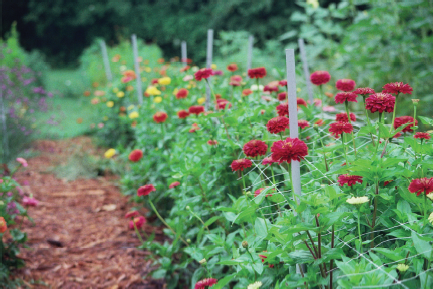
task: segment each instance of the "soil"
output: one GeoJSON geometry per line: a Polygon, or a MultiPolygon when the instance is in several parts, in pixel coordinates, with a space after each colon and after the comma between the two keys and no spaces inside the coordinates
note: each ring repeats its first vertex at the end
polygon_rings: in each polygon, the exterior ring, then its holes
{"type": "MultiPolygon", "coordinates": [[[[15,175],[26,194],[32,194],[39,202],[38,206],[29,208],[28,213],[35,223],[25,219],[22,227],[28,236],[27,248],[22,248],[20,254],[27,264],[14,275],[23,280],[28,288],[62,288],[66,289],[79,288],[165,288],[164,282],[146,277],[154,268],[148,252],[136,249],[139,244],[136,234],[128,228],[128,220],[123,217],[134,204],[128,202],[128,198],[122,195],[116,185],[116,176],[110,175],[89,179],[78,179],[71,181],[57,178],[52,172],[52,168],[60,164],[65,164],[73,149],[85,150],[88,154],[102,156],[104,151],[94,148],[89,137],[79,137],[74,139],[54,141],[38,141],[33,144],[33,148],[39,155],[27,160],[29,166],[15,175]]],[[[146,224],[144,230],[148,233],[155,232],[158,238],[162,238],[162,229],[146,224]]]]}

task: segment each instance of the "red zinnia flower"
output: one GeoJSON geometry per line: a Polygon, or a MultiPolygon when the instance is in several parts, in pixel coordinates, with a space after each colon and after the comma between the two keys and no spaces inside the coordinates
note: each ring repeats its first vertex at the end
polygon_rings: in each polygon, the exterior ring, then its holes
{"type": "Polygon", "coordinates": [[[204,106],[191,106],[189,109],[189,113],[199,115],[199,114],[204,112],[204,106]]]}
{"type": "Polygon", "coordinates": [[[192,126],[192,127],[189,131],[190,133],[194,133],[195,131],[200,130],[200,129],[197,123],[193,123],[192,126]]]}
{"type": "Polygon", "coordinates": [[[199,70],[195,73],[195,78],[197,81],[201,81],[202,79],[206,79],[210,77],[213,73],[213,72],[211,68],[203,68],[199,70]]]}
{"type": "Polygon", "coordinates": [[[408,125],[400,132],[408,132],[410,133],[414,131],[410,128],[416,126],[417,126],[418,122],[417,120],[410,116],[401,116],[403,117],[399,117],[395,118],[394,125],[394,129],[396,129],[401,126],[407,123],[412,123],[408,125]],[[415,123],[415,124],[413,123],[414,121],[415,123]]]}
{"type": "Polygon", "coordinates": [[[239,171],[239,170],[243,171],[244,169],[252,166],[252,164],[251,160],[247,159],[237,159],[239,160],[234,160],[231,165],[232,171],[239,171]]]}
{"type": "Polygon", "coordinates": [[[219,99],[217,99],[215,108],[218,109],[225,109],[228,103],[228,108],[231,108],[232,106],[232,105],[228,100],[221,98],[219,99]]]}
{"type": "Polygon", "coordinates": [[[238,70],[238,68],[237,64],[231,63],[233,64],[231,64],[227,66],[227,70],[233,72],[237,70],[238,70]]]}
{"type": "Polygon", "coordinates": [[[181,119],[183,119],[189,116],[189,112],[185,110],[180,110],[182,111],[177,112],[178,117],[181,119]]]}
{"type": "Polygon", "coordinates": [[[247,96],[253,93],[254,92],[250,89],[245,89],[242,91],[242,95],[245,96],[247,96]]]}
{"type": "Polygon", "coordinates": [[[262,155],[261,156],[266,154],[268,147],[268,145],[264,142],[260,140],[251,140],[244,145],[243,150],[246,156],[251,157],[256,157],[260,155],[262,155]]]}
{"type": "Polygon", "coordinates": [[[287,94],[286,92],[282,92],[277,95],[279,96],[277,96],[279,101],[283,101],[287,98],[287,94]]]}
{"type": "Polygon", "coordinates": [[[150,194],[150,192],[156,191],[156,189],[153,184],[145,184],[147,185],[141,186],[139,187],[137,191],[137,195],[140,196],[146,196],[150,194]]]}
{"type": "Polygon", "coordinates": [[[354,90],[354,89],[356,85],[355,81],[350,79],[339,79],[341,80],[337,80],[336,84],[336,88],[339,90],[345,91],[346,92],[354,90]]]}
{"type": "Polygon", "coordinates": [[[276,86],[266,85],[263,90],[265,92],[267,91],[271,92],[278,91],[278,86],[276,86]]]}
{"type": "Polygon", "coordinates": [[[269,165],[273,163],[274,163],[276,162],[272,160],[272,157],[267,157],[263,159],[262,164],[263,165],[269,165]]]}
{"type": "Polygon", "coordinates": [[[133,218],[138,216],[139,214],[139,212],[137,211],[131,211],[125,214],[125,218],[133,218]]]}
{"type": "Polygon", "coordinates": [[[389,94],[385,93],[376,93],[371,95],[365,100],[366,104],[366,109],[370,110],[373,113],[377,111],[382,114],[384,111],[389,113],[393,112],[395,104],[395,97],[389,94]]]}
{"type": "Polygon", "coordinates": [[[358,88],[353,92],[356,94],[362,95],[373,94],[375,93],[374,89],[366,87],[367,88],[358,88]]]}
{"type": "Polygon", "coordinates": [[[321,126],[325,123],[324,122],[322,119],[318,119],[318,120],[313,123],[317,125],[319,126],[321,126]]]}
{"type": "Polygon", "coordinates": [[[129,155],[129,160],[135,162],[139,161],[143,156],[143,152],[139,149],[136,149],[132,151],[129,155]]]}
{"type": "Polygon", "coordinates": [[[288,108],[288,104],[287,102],[285,103],[279,104],[276,108],[277,112],[279,116],[287,116],[289,115],[288,108]]]}
{"type": "Polygon", "coordinates": [[[357,183],[357,182],[361,184],[362,184],[363,181],[361,176],[352,175],[344,174],[345,175],[341,175],[338,177],[338,181],[340,186],[344,186],[344,184],[348,184],[346,185],[351,186],[357,183]]]}
{"type": "Polygon", "coordinates": [[[307,127],[310,127],[310,125],[308,121],[306,120],[298,120],[298,128],[299,126],[302,130],[303,129],[307,127]]]}
{"type": "Polygon", "coordinates": [[[281,80],[280,82],[279,80],[279,85],[284,87],[287,86],[287,81],[285,80],[281,80]]]}
{"type": "Polygon", "coordinates": [[[169,189],[171,189],[175,187],[180,185],[180,182],[178,181],[176,181],[174,182],[169,185],[169,189]]]}
{"type": "MultiPolygon", "coordinates": [[[[266,188],[261,188],[257,190],[254,192],[254,197],[256,197],[266,188]]],[[[272,197],[272,194],[266,194],[265,198],[266,197],[272,197]]],[[[275,189],[271,189],[271,191],[275,191],[275,189]]]]}
{"type": "Polygon", "coordinates": [[[383,86],[383,92],[386,93],[394,93],[396,94],[400,93],[407,94],[412,94],[413,88],[408,84],[403,84],[403,82],[396,82],[392,83],[389,83],[383,86]]]}
{"type": "Polygon", "coordinates": [[[248,71],[248,76],[253,79],[254,78],[262,78],[266,76],[266,69],[263,67],[258,67],[260,68],[256,68],[250,69],[248,71]]]}
{"type": "Polygon", "coordinates": [[[289,120],[287,117],[283,116],[277,116],[279,117],[275,117],[269,120],[266,126],[268,131],[273,134],[277,134],[284,131],[288,128],[289,124],[289,120]]]}
{"type": "Polygon", "coordinates": [[[310,76],[310,82],[316,85],[321,85],[325,84],[329,82],[331,78],[331,75],[326,71],[315,71],[317,72],[313,72],[310,76]]]}
{"type": "Polygon", "coordinates": [[[197,282],[194,289],[205,289],[207,286],[210,287],[217,283],[217,279],[211,278],[207,278],[197,282]]]}
{"type": "Polygon", "coordinates": [[[181,90],[180,88],[176,94],[176,98],[178,99],[185,98],[187,97],[189,92],[188,91],[187,89],[183,88],[181,88],[181,90]]]}
{"type": "Polygon", "coordinates": [[[180,69],[180,72],[184,72],[189,70],[190,69],[190,65],[189,67],[188,65],[180,69]]]}
{"type": "MultiPolygon", "coordinates": [[[[336,114],[336,121],[343,122],[348,122],[348,118],[347,113],[343,112],[344,113],[340,113],[336,114]]],[[[351,121],[356,121],[356,117],[354,113],[350,113],[350,117],[351,121]]]]}
{"type": "Polygon", "coordinates": [[[159,79],[157,78],[153,79],[151,81],[152,84],[158,84],[159,79]]]}
{"type": "Polygon", "coordinates": [[[0,233],[2,233],[6,232],[7,228],[7,223],[5,219],[3,218],[5,217],[0,217],[0,233]]]}
{"type": "Polygon", "coordinates": [[[357,102],[356,98],[357,96],[358,95],[352,92],[339,92],[341,93],[337,93],[335,97],[335,102],[338,103],[344,103],[345,101],[356,102],[357,102]]]}
{"type": "Polygon", "coordinates": [[[129,223],[129,229],[134,230],[134,222],[137,229],[141,229],[144,224],[146,221],[145,217],[141,216],[134,218],[132,222],[131,220],[129,223]]]}
{"type": "Polygon", "coordinates": [[[308,153],[308,148],[306,144],[302,141],[297,138],[288,138],[284,140],[277,141],[272,144],[271,150],[272,154],[271,156],[273,161],[281,163],[285,161],[289,163],[292,161],[290,160],[301,161],[308,153]]]}
{"type": "Polygon", "coordinates": [[[408,190],[412,193],[417,193],[417,196],[424,192],[426,195],[432,192],[433,192],[433,178],[419,178],[421,179],[416,179],[412,180],[408,188],[408,190]]]}
{"type": "Polygon", "coordinates": [[[219,143],[215,140],[208,140],[207,143],[209,145],[214,146],[212,145],[216,145],[219,143]]]}
{"type": "Polygon", "coordinates": [[[236,86],[240,86],[243,79],[242,78],[240,75],[235,75],[231,77],[230,76],[230,81],[229,85],[236,86]]]}
{"type": "Polygon", "coordinates": [[[167,113],[163,112],[158,112],[154,114],[153,119],[156,123],[160,123],[165,122],[168,117],[167,113]]]}
{"type": "Polygon", "coordinates": [[[303,106],[307,107],[307,104],[305,100],[301,98],[297,98],[297,105],[298,107],[302,105],[303,106]]]}
{"type": "Polygon", "coordinates": [[[414,136],[414,138],[421,139],[429,140],[431,137],[429,133],[425,132],[417,132],[414,136]]]}
{"type": "Polygon", "coordinates": [[[346,133],[348,134],[352,132],[353,131],[353,127],[350,123],[346,122],[336,122],[330,124],[329,132],[331,132],[331,134],[338,138],[342,133],[346,133]]]}

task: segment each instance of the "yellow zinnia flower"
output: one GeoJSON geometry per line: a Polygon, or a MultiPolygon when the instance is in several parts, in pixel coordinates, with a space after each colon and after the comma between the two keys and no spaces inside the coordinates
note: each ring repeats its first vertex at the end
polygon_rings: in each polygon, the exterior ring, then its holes
{"type": "Polygon", "coordinates": [[[108,149],[104,154],[105,158],[109,159],[113,157],[116,154],[116,150],[112,148],[108,149]]]}
{"type": "Polygon", "coordinates": [[[161,90],[160,92],[155,86],[148,86],[147,90],[146,88],[146,93],[148,93],[150,95],[159,95],[161,94],[161,90]]]}
{"type": "Polygon", "coordinates": [[[113,92],[116,93],[120,90],[117,88],[113,88],[113,92]]]}
{"type": "Polygon", "coordinates": [[[130,110],[134,109],[134,105],[129,105],[127,109],[130,110]]]}
{"type": "Polygon", "coordinates": [[[212,70],[216,70],[217,68],[216,64],[212,64],[211,67],[212,70]]]}
{"type": "Polygon", "coordinates": [[[206,100],[206,98],[204,97],[199,98],[197,101],[199,105],[200,103],[200,105],[204,103],[206,100]]]}
{"type": "Polygon", "coordinates": [[[178,93],[179,89],[177,88],[176,87],[173,91],[173,95],[176,95],[178,93]]]}
{"type": "Polygon", "coordinates": [[[122,98],[120,97],[124,97],[125,93],[122,91],[120,91],[117,93],[117,97],[122,98]]]}
{"type": "Polygon", "coordinates": [[[129,118],[132,119],[138,118],[139,116],[138,112],[134,111],[135,112],[132,112],[129,114],[129,118]]]}
{"type": "Polygon", "coordinates": [[[156,103],[161,103],[162,101],[162,97],[158,96],[156,97],[155,97],[153,101],[156,103]]]}
{"type": "Polygon", "coordinates": [[[148,73],[149,73],[153,70],[149,67],[145,67],[144,71],[148,73]]]}
{"type": "Polygon", "coordinates": [[[163,85],[169,85],[171,82],[171,78],[169,77],[163,77],[159,79],[158,80],[158,84],[163,85]]]}
{"type": "Polygon", "coordinates": [[[113,101],[109,101],[105,104],[108,105],[106,106],[110,108],[114,106],[114,102],[113,101]]]}

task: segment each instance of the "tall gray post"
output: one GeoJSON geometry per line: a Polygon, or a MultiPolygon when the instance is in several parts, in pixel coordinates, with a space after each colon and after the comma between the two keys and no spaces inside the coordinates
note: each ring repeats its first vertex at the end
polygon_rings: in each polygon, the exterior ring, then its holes
{"type": "Polygon", "coordinates": [[[143,95],[141,81],[140,68],[138,60],[138,53],[137,42],[137,38],[135,34],[133,34],[132,37],[133,54],[134,58],[134,63],[136,78],[136,86],[138,101],[141,106],[143,102],[143,95]]]}
{"type": "Polygon", "coordinates": [[[112,77],[108,55],[105,41],[101,39],[100,43],[104,66],[107,80],[110,82],[112,81],[112,77]]]}
{"type": "MultiPolygon", "coordinates": [[[[211,29],[209,29],[207,35],[207,51],[206,64],[206,68],[211,68],[212,63],[213,43],[213,30],[211,29]]],[[[209,85],[206,86],[206,96],[205,109],[208,110],[210,106],[211,93],[209,84],[210,85],[211,78],[208,78],[208,81],[209,85]]]]}
{"type": "Polygon", "coordinates": [[[314,100],[312,86],[310,79],[310,74],[308,64],[308,60],[306,54],[305,46],[304,41],[301,37],[298,41],[301,57],[303,64],[303,69],[306,83],[308,96],[310,101],[311,105],[314,105],[314,100]]]}
{"type": "Polygon", "coordinates": [[[187,45],[186,41],[182,41],[181,44],[181,60],[185,66],[188,64],[187,61],[187,45]]]}

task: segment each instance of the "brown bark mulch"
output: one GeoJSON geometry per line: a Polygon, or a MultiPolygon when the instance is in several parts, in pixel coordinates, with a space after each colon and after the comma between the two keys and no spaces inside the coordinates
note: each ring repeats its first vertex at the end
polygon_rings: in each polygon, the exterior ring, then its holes
{"type": "MultiPolygon", "coordinates": [[[[20,256],[26,261],[26,266],[13,275],[24,280],[27,288],[108,288],[112,289],[123,288],[165,288],[163,280],[153,280],[146,276],[152,269],[152,260],[148,258],[151,253],[135,248],[140,244],[134,232],[128,229],[128,221],[123,217],[132,206],[115,185],[116,176],[102,176],[95,179],[78,179],[70,182],[56,177],[49,169],[66,162],[71,153],[71,147],[81,148],[91,155],[102,155],[103,151],[94,148],[89,137],[79,137],[74,139],[54,141],[41,140],[34,143],[32,148],[40,154],[28,160],[28,167],[15,175],[26,193],[31,193],[40,202],[37,207],[30,207],[28,213],[34,219],[35,225],[26,219],[23,224],[23,229],[28,235],[28,248],[21,248],[20,256]]],[[[149,234],[154,232],[161,237],[162,230],[146,224],[144,230],[149,234]]]]}

